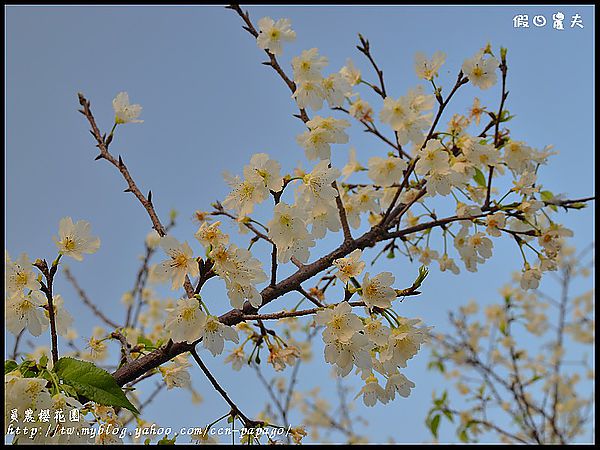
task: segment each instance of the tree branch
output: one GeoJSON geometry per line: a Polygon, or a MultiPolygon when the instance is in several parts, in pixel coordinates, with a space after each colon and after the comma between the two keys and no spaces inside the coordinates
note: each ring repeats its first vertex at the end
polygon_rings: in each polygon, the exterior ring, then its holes
{"type": "MultiPolygon", "coordinates": [[[[149,191],[148,197],[144,196],[134,181],[128,169],[120,156],[117,159],[109,152],[108,147],[112,139],[112,135],[108,136],[110,140],[105,140],[98,127],[90,107],[90,103],[82,93],[78,93],[79,102],[82,107],[79,111],[85,116],[89,123],[91,128],[91,133],[97,143],[97,146],[101,153],[95,159],[104,159],[118,169],[129,186],[124,192],[131,192],[139,201],[147,212],[150,218],[154,228],[161,237],[166,236],[166,229],[162,224],[154,208],[152,201],[151,191],[149,191]]],[[[184,288],[189,298],[193,298],[193,288],[187,275],[184,284],[184,288]]]]}
{"type": "Polygon", "coordinates": [[[45,283],[40,281],[41,288],[40,289],[46,296],[48,303],[46,309],[48,311],[51,335],[51,351],[53,364],[56,364],[59,358],[58,349],[58,343],[56,323],[56,311],[53,302],[53,284],[54,276],[56,272],[62,255],[60,253],[49,269],[46,260],[36,260],[33,264],[33,266],[37,267],[43,275],[46,281],[45,283]]]}
{"type": "Polygon", "coordinates": [[[73,275],[69,269],[65,266],[63,270],[65,277],[71,284],[76,291],[83,303],[101,320],[110,327],[114,329],[120,328],[121,326],[117,324],[106,316],[89,298],[86,292],[82,289],[73,275]]]}
{"type": "Polygon", "coordinates": [[[215,389],[229,405],[234,416],[239,416],[246,427],[253,428],[260,426],[264,422],[249,419],[230,398],[214,377],[206,365],[202,361],[194,348],[191,348],[190,352],[193,358],[209,380],[215,389]]]}

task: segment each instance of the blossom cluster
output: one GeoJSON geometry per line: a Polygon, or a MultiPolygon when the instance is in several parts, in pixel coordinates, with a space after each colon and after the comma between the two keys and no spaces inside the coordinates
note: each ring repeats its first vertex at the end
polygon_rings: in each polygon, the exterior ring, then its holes
{"type": "Polygon", "coordinates": [[[333,307],[318,312],[315,318],[317,325],[324,326],[323,337],[325,345],[324,355],[326,362],[335,365],[338,375],[346,377],[354,367],[360,374],[365,383],[360,393],[366,406],[374,406],[377,401],[385,404],[394,399],[396,394],[402,397],[408,397],[410,391],[415,385],[402,374],[398,369],[406,367],[407,361],[415,356],[426,339],[428,329],[418,325],[422,322],[418,319],[396,318],[394,326],[388,328],[380,319],[373,317],[362,318],[352,312],[351,306],[345,301],[333,307]],[[385,381],[385,387],[380,386],[376,373],[380,374],[385,381]]]}
{"type": "MultiPolygon", "coordinates": [[[[34,271],[34,265],[25,253],[21,254],[18,259],[12,260],[9,254],[5,251],[5,280],[6,292],[5,322],[8,330],[16,336],[26,329],[34,336],[39,336],[49,328],[49,314],[46,294],[41,291],[41,273],[38,277],[34,271]]],[[[100,245],[100,239],[91,236],[90,224],[82,220],[74,223],[70,216],[60,219],[58,237],[53,238],[59,251],[59,258],[64,255],[79,261],[83,260],[83,254],[91,254],[96,252],[100,245]]],[[[68,335],[73,319],[64,306],[64,300],[60,294],[52,294],[53,304],[57,334],[64,336],[68,335]]]]}
{"type": "MultiPolygon", "coordinates": [[[[430,366],[441,371],[445,378],[452,382],[456,391],[474,406],[468,410],[459,409],[461,419],[458,428],[462,440],[476,440],[486,431],[497,432],[503,442],[529,442],[532,438],[531,423],[519,422],[520,411],[512,401],[515,395],[531,409],[533,418],[546,420],[553,424],[550,432],[534,425],[538,441],[550,443],[573,438],[583,432],[582,425],[586,419],[582,412],[593,404],[593,398],[584,384],[590,383],[594,376],[593,365],[586,355],[588,346],[594,343],[593,290],[577,296],[571,296],[569,287],[573,280],[590,275],[585,250],[577,254],[572,247],[564,247],[557,258],[558,270],[557,276],[559,295],[523,289],[521,275],[517,273],[512,283],[505,284],[499,291],[501,299],[483,307],[474,301],[460,307],[458,312],[450,317],[451,331],[435,335],[430,366]],[[483,419],[487,407],[497,409],[501,414],[514,419],[504,422],[515,424],[516,431],[504,427],[495,428],[483,419]],[[545,404],[537,399],[532,389],[540,388],[554,396],[553,402],[545,404]],[[511,385],[501,385],[508,378],[522,391],[511,391],[511,385]],[[481,396],[481,392],[496,392],[492,397],[481,396]],[[493,373],[494,377],[486,379],[485,373],[493,373]],[[569,344],[570,351],[566,352],[567,339],[571,340],[569,344]],[[565,360],[572,360],[566,369],[565,360]],[[497,344],[490,347],[491,340],[497,344]]],[[[443,408],[450,410],[449,400],[445,395],[443,408]]]]}
{"type": "MultiPolygon", "coordinates": [[[[263,18],[249,30],[288,86],[304,126],[294,139],[311,166],[285,169],[283,164],[266,153],[254,153],[239,175],[223,174],[231,190],[221,203],[215,202],[213,212],[195,211],[198,228],[194,236],[205,252],[200,257],[187,241],[181,241],[154,219],[150,197],[143,203],[153,220],[154,228],[146,237],[146,252],[135,288],[122,294],[127,313],[125,326],[116,326],[99,311],[94,311],[114,332],[98,326],[92,329],[84,352],[75,345],[76,334],[60,293],[50,296],[46,261],[31,261],[25,253],[14,260],[5,253],[6,326],[15,336],[25,331],[37,337],[48,330],[52,314],[52,337],[62,336],[80,359],[96,362],[108,360],[110,339],[122,343],[120,365],[177,342],[200,344],[214,356],[224,353],[226,342],[236,344],[224,360],[235,370],[260,361],[259,352],[265,346],[269,352],[267,361],[278,373],[312,356],[309,341],[296,341],[290,331],[299,327],[295,314],[315,317],[304,327],[322,332],[325,361],[333,366],[336,376],[345,377],[353,371],[364,381],[358,395],[368,407],[409,396],[415,385],[401,372],[432,335],[420,319],[409,319],[395,312],[399,296],[416,295],[427,271],[423,268],[411,288],[399,289],[393,272],[368,270],[363,250],[385,241],[383,252],[391,259],[401,254],[428,267],[436,261],[441,272],[461,273],[461,265],[472,273],[493,256],[495,242],[504,236],[515,243],[524,262],[516,280],[521,290],[505,289],[505,304],[487,307],[486,317],[502,334],[499,345],[512,351],[514,342],[506,329],[514,309],[519,309],[529,332],[538,336],[548,330],[548,318],[524,291],[538,289],[543,272],[559,270],[566,240],[573,233],[552,218],[563,200],[542,186],[538,171],[554,153],[550,145],[539,150],[516,138],[503,125],[514,118],[505,107],[506,49],[500,49],[499,59],[488,45],[463,62],[453,89],[444,89],[439,76],[447,58],[444,52],[414,55],[415,76],[426,83],[407,89],[398,97],[387,94],[382,76],[362,35],[360,49],[374,66],[381,86],[370,83],[349,58],[342,69],[326,74],[329,59],[312,47],[291,58],[291,78],[277,62],[287,44],[297,39],[289,19],[263,18]],[[293,310],[253,318],[231,327],[210,311],[202,293],[204,283],[215,276],[225,285],[229,305],[238,318],[250,311],[256,312],[273,298],[295,291],[304,298],[293,310]],[[486,91],[502,79],[500,110],[492,112],[476,97],[465,114],[455,113],[444,125],[442,114],[456,91],[466,85],[486,91]],[[377,145],[359,152],[351,146],[346,165],[336,168],[334,150],[350,143],[351,119],[380,139],[377,145]],[[343,296],[332,301],[318,285],[306,292],[301,284],[324,270],[330,285],[342,287],[343,296]],[[319,259],[314,255],[318,242],[335,232],[344,236],[338,248],[319,259]],[[241,234],[252,233],[248,248],[227,234],[221,220],[212,221],[216,215],[236,222],[241,234]],[[179,298],[160,298],[152,285],[165,283],[186,293],[179,298]],[[264,244],[271,253],[270,278],[253,247],[264,244]],[[278,266],[292,263],[299,271],[278,284],[278,266]],[[283,336],[264,324],[261,317],[276,318],[285,331],[283,336]],[[300,303],[309,299],[317,308],[298,312],[300,303]],[[153,253],[161,249],[162,261],[151,265],[153,253]],[[262,204],[273,203],[264,219],[262,204]]],[[[12,371],[4,377],[8,404],[37,412],[59,404],[83,409],[97,423],[123,425],[123,417],[112,408],[94,403],[83,405],[48,384],[48,380],[12,371]]],[[[62,218],[55,240],[59,253],[51,268],[53,275],[63,256],[79,261],[98,250],[101,240],[92,236],[89,222],[62,218]]],[[[181,354],[156,368],[167,388],[189,389],[195,402],[202,398],[192,387],[188,354],[181,354]]],[[[140,123],[141,105],[130,104],[127,92],[120,92],[113,101],[114,125],[109,135],[96,138],[104,158],[118,124],[140,123]]],[[[467,331],[469,348],[476,349],[490,327],[460,323],[467,331]]],[[[564,329],[580,342],[590,342],[592,332],[576,319],[564,329]]],[[[49,349],[40,347],[27,357],[46,370],[49,349]]],[[[467,361],[465,348],[443,355],[458,363],[467,361]]],[[[576,303],[575,312],[584,317],[590,308],[587,296],[576,303]]],[[[506,367],[510,361],[497,348],[489,358],[506,367]]],[[[573,393],[568,380],[559,385],[561,402],[573,393]]],[[[116,443],[112,436],[101,433],[95,442],[116,443]]],[[[307,433],[300,427],[291,433],[297,443],[307,433]]],[[[462,320],[476,308],[472,305],[463,309],[462,320]]],[[[527,369],[543,370],[529,359],[527,369]]]]}

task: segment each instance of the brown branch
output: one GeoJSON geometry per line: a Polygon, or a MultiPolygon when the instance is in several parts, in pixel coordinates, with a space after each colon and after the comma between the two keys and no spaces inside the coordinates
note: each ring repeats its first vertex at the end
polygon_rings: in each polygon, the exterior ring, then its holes
{"type": "MultiPolygon", "coordinates": [[[[476,424],[482,425],[484,427],[492,429],[501,434],[516,441],[521,443],[528,444],[529,442],[511,433],[488,421],[487,420],[471,419],[470,422],[476,424]]],[[[460,414],[460,412],[446,407],[443,410],[443,411],[458,415],[460,414]]]]}
{"type": "MultiPolygon", "coordinates": [[[[165,387],[167,385],[164,383],[156,383],[155,388],[145,400],[137,406],[138,411],[141,413],[157,396],[165,387]]],[[[129,418],[122,426],[126,426],[134,420],[135,420],[135,417],[132,413],[129,418]]]]}
{"type": "MultiPolygon", "coordinates": [[[[338,191],[338,197],[336,197],[336,204],[339,214],[345,241],[351,241],[352,237],[348,223],[345,210],[339,194],[339,190],[335,181],[333,185],[338,191]]],[[[288,77],[280,66],[275,55],[265,49],[266,54],[269,56],[270,60],[266,65],[270,65],[276,71],[286,84],[293,94],[296,90],[296,84],[288,77]]],[[[235,11],[243,19],[246,25],[244,28],[245,29],[256,38],[259,34],[250,20],[249,13],[242,10],[240,6],[236,4],[233,4],[226,7],[235,11]]],[[[298,117],[305,123],[311,120],[305,110],[300,108],[300,113],[298,117]]]]}
{"type": "MultiPolygon", "coordinates": [[[[259,238],[264,240],[272,244],[274,243],[268,236],[260,231],[253,225],[251,221],[246,221],[241,223],[251,231],[259,238]]],[[[225,216],[239,223],[239,218],[223,209],[222,205],[218,202],[215,211],[211,212],[210,215],[215,216],[221,216],[219,215],[225,216]]],[[[263,226],[265,229],[267,228],[263,226]]]]}
{"type": "MultiPolygon", "coordinates": [[[[296,272],[273,286],[268,286],[261,291],[262,303],[259,308],[254,308],[249,302],[245,302],[242,309],[233,309],[218,317],[221,323],[231,326],[246,320],[262,319],[264,317],[256,315],[257,311],[272,301],[292,291],[296,291],[301,284],[314,276],[330,267],[334,260],[346,256],[354,250],[372,247],[378,242],[397,237],[401,237],[431,228],[444,225],[461,220],[470,220],[482,217],[497,211],[498,207],[492,207],[485,213],[478,215],[466,217],[453,216],[421,224],[401,230],[390,232],[374,227],[358,238],[351,242],[345,242],[339,247],[310,264],[304,265],[296,272]]],[[[152,369],[168,361],[174,357],[191,349],[194,345],[184,342],[164,346],[118,369],[113,375],[121,385],[142,375],[148,370],[152,369]]],[[[334,280],[330,278],[328,285],[334,280]]]]}
{"type": "MultiPolygon", "coordinates": [[[[387,96],[383,74],[383,70],[379,68],[371,53],[369,41],[367,40],[359,33],[359,39],[362,46],[357,46],[357,49],[367,57],[374,69],[378,77],[380,86],[379,87],[369,83],[367,83],[384,101],[387,96]]],[[[400,144],[398,131],[394,130],[396,145],[394,145],[398,152],[400,157],[410,157],[410,155],[403,151],[401,144],[400,144]]]]}
{"type": "Polygon", "coordinates": [[[126,364],[131,362],[132,360],[130,347],[131,347],[126,338],[121,332],[115,331],[110,334],[110,337],[119,341],[121,345],[122,360],[122,364],[126,364]]]}
{"type": "Polygon", "coordinates": [[[317,307],[322,308],[324,307],[324,305],[311,295],[307,292],[301,287],[300,287],[297,289],[299,293],[301,293],[304,297],[317,306],[317,307]]]}
{"type": "MultiPolygon", "coordinates": [[[[468,82],[468,78],[464,77],[463,72],[459,71],[456,82],[451,91],[444,101],[442,100],[436,114],[429,131],[425,139],[420,148],[421,149],[425,148],[429,140],[433,137],[435,129],[443,113],[451,100],[460,87],[468,82]]],[[[406,186],[409,178],[416,166],[418,160],[418,156],[415,157],[408,166],[401,186],[397,191],[386,213],[382,222],[382,226],[390,217],[393,219],[398,211],[388,214],[394,206],[402,191],[406,186]]]]}
{"type": "Polygon", "coordinates": [[[160,221],[151,201],[151,196],[149,193],[148,198],[142,194],[131,176],[129,171],[123,162],[121,156],[117,160],[108,150],[108,146],[97,125],[90,108],[90,103],[82,93],[78,93],[79,102],[83,109],[79,110],[87,119],[91,127],[91,134],[95,139],[100,152],[96,159],[105,159],[119,170],[129,186],[126,192],[131,192],[140,202],[147,212],[152,222],[154,228],[162,238],[166,233],[165,229],[160,221]]]}
{"type": "Polygon", "coordinates": [[[229,405],[234,416],[239,416],[246,427],[253,428],[261,426],[264,422],[249,419],[246,415],[242,413],[238,406],[233,402],[225,391],[214,377],[208,368],[200,358],[195,349],[193,347],[190,351],[193,358],[209,380],[215,389],[229,405]]]}
{"type": "Polygon", "coordinates": [[[590,197],[586,197],[578,199],[558,200],[554,200],[544,201],[545,205],[551,205],[560,206],[568,208],[571,205],[579,203],[585,203],[591,201],[595,201],[595,196],[588,196],[590,197]]]}
{"type": "Polygon", "coordinates": [[[571,272],[568,265],[562,270],[561,295],[561,299],[559,309],[559,318],[556,342],[556,347],[559,353],[553,366],[553,372],[554,380],[553,385],[551,413],[550,419],[554,434],[560,439],[561,443],[565,443],[564,437],[559,433],[556,425],[557,421],[560,382],[559,378],[563,356],[562,352],[564,336],[564,331],[566,324],[566,310],[569,299],[569,287],[571,279],[571,272]]]}
{"type": "Polygon", "coordinates": [[[346,427],[341,424],[328,414],[327,412],[320,408],[314,403],[304,399],[304,403],[316,411],[320,413],[322,417],[326,419],[333,428],[347,435],[350,439],[355,437],[354,433],[346,427]]]}
{"type": "Polygon", "coordinates": [[[207,261],[199,260],[199,271],[200,273],[197,285],[194,291],[195,294],[199,294],[202,288],[207,281],[218,275],[213,270],[214,262],[210,259],[205,260],[207,261]]]}
{"type": "MultiPolygon", "coordinates": [[[[269,58],[268,62],[263,63],[264,65],[268,65],[272,67],[284,81],[293,94],[296,90],[296,84],[288,77],[279,64],[275,55],[268,50],[264,50],[269,58]]],[[[249,13],[243,11],[239,5],[235,4],[229,5],[225,8],[234,10],[242,19],[245,23],[244,29],[250,33],[253,37],[257,38],[259,34],[249,17],[249,13]]],[[[310,120],[305,110],[300,108],[300,113],[298,117],[305,123],[310,120]]]]}
{"type": "MultiPolygon", "coordinates": [[[[460,220],[472,220],[478,217],[483,217],[488,214],[470,217],[460,217],[454,216],[392,232],[387,231],[397,218],[407,211],[407,205],[398,205],[391,213],[392,217],[385,226],[375,226],[358,238],[351,240],[346,240],[337,248],[313,262],[309,264],[301,265],[295,273],[280,281],[264,288],[261,293],[262,301],[258,308],[253,307],[249,302],[245,302],[242,309],[232,309],[219,317],[220,322],[226,325],[231,326],[246,320],[260,320],[271,317],[257,314],[258,310],[278,298],[301,287],[301,284],[330,267],[334,260],[346,256],[354,250],[375,246],[378,242],[395,237],[400,237],[460,220]]],[[[119,384],[123,384],[142,376],[145,372],[154,368],[180,354],[192,350],[197,342],[191,344],[184,342],[174,343],[170,341],[168,344],[120,368],[113,374],[119,384]]],[[[443,110],[450,99],[461,85],[468,82],[461,72],[453,89],[438,111],[424,144],[432,137],[443,110]]],[[[243,12],[238,5],[233,5],[228,8],[235,10],[243,19],[247,23],[245,29],[256,37],[258,34],[250,21],[248,14],[243,12]]],[[[291,81],[276,62],[276,58],[268,52],[273,61],[272,65],[286,83],[291,90],[295,90],[295,85],[290,85],[291,81]]],[[[309,119],[305,112],[300,116],[307,120],[309,119]]],[[[490,213],[498,209],[494,207],[487,211],[490,213]]],[[[327,286],[333,282],[333,278],[329,278],[327,286]]]]}
{"type": "Polygon", "coordinates": [[[480,214],[471,216],[453,216],[428,222],[427,222],[397,231],[383,233],[386,239],[402,237],[411,234],[431,228],[448,224],[456,221],[465,220],[470,220],[486,216],[498,210],[498,208],[492,208],[491,210],[485,213],[480,214]]]}
{"type": "Polygon", "coordinates": [[[384,215],[380,223],[381,226],[384,227],[388,221],[390,217],[393,217],[392,212],[399,197],[402,192],[408,184],[409,178],[416,163],[417,159],[416,157],[415,159],[411,161],[406,170],[404,174],[404,177],[384,215]]]}
{"type": "Polygon", "coordinates": [[[335,199],[342,228],[344,237],[344,241],[351,242],[353,239],[349,225],[344,205],[343,204],[338,186],[335,180],[332,185],[337,190],[338,194],[335,199]]]}
{"type": "Polygon", "coordinates": [[[271,262],[271,277],[270,284],[271,286],[275,286],[277,282],[277,248],[275,244],[272,245],[271,262]]]}
{"type": "MultiPolygon", "coordinates": [[[[105,139],[98,128],[90,107],[90,103],[82,93],[78,93],[79,102],[82,107],[79,111],[85,116],[89,123],[91,128],[90,132],[96,141],[96,145],[101,153],[95,159],[104,159],[118,169],[129,186],[124,192],[131,192],[139,201],[147,212],[150,218],[154,228],[161,237],[166,236],[166,229],[162,224],[154,208],[152,201],[151,190],[147,197],[143,195],[133,179],[128,169],[120,156],[116,159],[109,151],[108,148],[110,141],[105,139]]],[[[193,297],[193,288],[187,275],[183,286],[189,298],[193,297]]]]}
{"type": "Polygon", "coordinates": [[[46,296],[48,303],[46,307],[49,317],[51,336],[51,351],[53,364],[56,364],[59,358],[58,349],[58,343],[56,323],[56,314],[53,302],[53,281],[62,255],[60,253],[49,269],[46,260],[36,260],[32,265],[38,268],[45,278],[46,282],[40,281],[41,288],[40,289],[46,296]]]}
{"type": "MultiPolygon", "coordinates": [[[[541,438],[536,427],[535,422],[530,411],[531,404],[525,395],[521,374],[519,369],[515,347],[512,342],[509,347],[514,380],[512,383],[512,388],[513,394],[522,413],[524,424],[529,426],[531,435],[538,444],[542,443],[541,438]]],[[[511,320],[507,320],[507,334],[510,334],[511,320]]],[[[505,307],[506,315],[511,305],[509,301],[505,307]]]]}
{"type": "Polygon", "coordinates": [[[155,251],[156,250],[146,245],[144,258],[140,267],[138,270],[134,284],[134,288],[131,292],[134,299],[137,299],[136,306],[136,310],[132,317],[134,306],[134,304],[129,305],[127,309],[125,326],[128,327],[131,323],[134,328],[137,324],[140,313],[144,302],[143,295],[144,288],[146,284],[149,272],[149,263],[151,258],[155,251]]]}
{"type": "MultiPolygon", "coordinates": [[[[394,143],[386,137],[378,130],[373,122],[369,122],[365,120],[359,120],[365,127],[364,132],[368,132],[376,136],[380,139],[385,143],[390,146],[397,151],[401,151],[397,144],[394,143]]],[[[342,111],[350,115],[349,110],[343,107],[334,107],[333,110],[337,110],[342,111]]]]}
{"type": "Polygon", "coordinates": [[[378,77],[379,81],[379,87],[371,84],[371,86],[376,93],[380,95],[382,99],[385,99],[387,96],[383,74],[383,70],[380,69],[374,59],[370,51],[370,45],[368,40],[367,40],[359,33],[359,38],[361,45],[356,46],[359,51],[365,55],[370,62],[374,69],[378,77]]]}
{"type": "MultiPolygon", "coordinates": [[[[503,58],[500,68],[502,76],[501,99],[495,123],[494,142],[495,149],[499,149],[501,143],[499,126],[501,121],[505,102],[508,96],[508,92],[506,90],[507,65],[505,59],[503,58]]],[[[485,209],[489,207],[492,186],[492,182],[494,171],[494,166],[490,166],[489,171],[486,195],[483,207],[485,209]]]]}
{"type": "MultiPolygon", "coordinates": [[[[271,276],[270,285],[273,286],[277,283],[277,271],[278,267],[277,254],[277,248],[276,243],[272,242],[271,265],[271,276]]],[[[286,179],[282,188],[281,191],[277,192],[271,191],[271,194],[273,198],[275,206],[279,204],[283,191],[290,181],[286,179]]]]}
{"type": "Polygon", "coordinates": [[[17,357],[18,357],[19,353],[18,351],[21,339],[25,331],[25,327],[16,335],[15,340],[11,357],[12,360],[16,361],[17,357]]]}
{"type": "Polygon", "coordinates": [[[117,324],[106,316],[89,298],[86,292],[82,289],[73,275],[69,269],[65,266],[63,270],[65,277],[71,284],[76,291],[83,303],[101,320],[110,327],[114,329],[120,328],[121,326],[117,324]]]}
{"type": "MultiPolygon", "coordinates": [[[[296,311],[280,311],[275,313],[259,314],[249,314],[242,316],[242,321],[261,320],[270,320],[305,316],[315,314],[327,307],[323,305],[315,308],[296,311]]],[[[413,288],[409,288],[402,290],[397,290],[396,293],[397,297],[415,296],[422,293],[413,288]]],[[[356,301],[352,302],[348,301],[348,304],[353,307],[363,307],[368,306],[362,301],[356,301]]],[[[380,308],[375,307],[372,309],[376,312],[381,311],[380,308]]],[[[336,306],[344,302],[344,301],[335,304],[326,306],[336,306]]],[[[310,296],[306,297],[310,300],[310,296]]]]}
{"type": "Polygon", "coordinates": [[[292,256],[291,255],[290,260],[298,269],[302,269],[304,266],[304,264],[298,259],[294,256],[292,256]]]}
{"type": "MultiPolygon", "coordinates": [[[[133,288],[131,292],[134,298],[137,299],[135,313],[133,313],[134,308],[134,304],[129,305],[127,309],[125,327],[129,327],[131,325],[134,329],[137,325],[138,321],[144,301],[143,296],[143,292],[147,282],[149,274],[149,263],[151,258],[155,252],[157,248],[152,248],[145,244],[145,253],[144,258],[137,273],[133,288]]],[[[175,221],[173,216],[165,229],[167,233],[174,227],[175,221]]]]}
{"type": "Polygon", "coordinates": [[[282,417],[284,423],[284,427],[288,425],[287,420],[283,406],[277,397],[274,392],[271,384],[267,380],[262,373],[260,369],[260,365],[253,361],[252,361],[251,365],[254,369],[260,382],[262,383],[274,404],[279,411],[279,412],[282,417]]]}

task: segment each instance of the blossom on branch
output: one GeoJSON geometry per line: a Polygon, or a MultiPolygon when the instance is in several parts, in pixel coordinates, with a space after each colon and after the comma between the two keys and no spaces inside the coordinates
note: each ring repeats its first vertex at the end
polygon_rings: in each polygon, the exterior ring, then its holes
{"type": "Polygon", "coordinates": [[[465,60],[462,66],[462,70],[472,84],[483,90],[489,89],[491,87],[497,82],[497,76],[496,71],[499,66],[498,60],[492,56],[485,58],[485,52],[479,52],[473,57],[465,60]]]}
{"type": "Polygon", "coordinates": [[[296,140],[299,145],[304,148],[306,156],[309,160],[323,159],[331,159],[331,151],[330,144],[343,144],[347,143],[349,138],[344,129],[351,125],[348,121],[341,119],[335,119],[332,117],[324,118],[316,115],[314,118],[306,123],[308,130],[297,136],[296,140]]]}
{"type": "Polygon", "coordinates": [[[380,308],[390,308],[392,302],[396,297],[396,290],[392,287],[395,281],[394,275],[390,272],[383,272],[370,279],[368,271],[364,276],[362,284],[361,298],[369,308],[377,307],[380,308]]]}
{"type": "Polygon", "coordinates": [[[41,292],[35,291],[27,296],[23,291],[19,291],[6,301],[5,310],[5,321],[7,329],[16,336],[25,328],[34,336],[38,336],[44,332],[48,327],[49,323],[48,319],[43,308],[47,303],[46,299],[41,292]]]}
{"type": "Polygon", "coordinates": [[[277,256],[279,262],[283,263],[289,261],[291,257],[295,257],[302,262],[307,262],[310,252],[309,248],[316,246],[314,240],[308,231],[303,212],[297,207],[281,202],[274,207],[274,214],[273,218],[268,224],[269,231],[268,236],[276,245],[278,252],[277,256]]]}
{"type": "Polygon", "coordinates": [[[81,220],[74,223],[70,216],[60,219],[59,226],[58,239],[54,237],[55,243],[61,254],[71,257],[79,261],[83,261],[83,253],[92,254],[96,252],[100,246],[100,239],[96,237],[91,237],[91,226],[89,222],[81,220]]]}
{"type": "Polygon", "coordinates": [[[157,266],[155,270],[155,275],[159,281],[164,282],[168,280],[172,281],[171,289],[176,289],[182,287],[184,283],[186,275],[193,277],[198,276],[199,272],[197,259],[193,257],[193,252],[187,241],[182,244],[175,238],[167,235],[161,238],[160,246],[170,258],[164,261],[157,266]]]}
{"type": "Polygon", "coordinates": [[[282,43],[286,42],[291,42],[295,40],[297,34],[291,28],[291,23],[289,19],[285,18],[279,19],[276,21],[269,17],[263,17],[258,22],[259,30],[259,34],[257,38],[257,44],[259,48],[266,50],[277,56],[281,55],[283,51],[282,43]]]}
{"type": "Polygon", "coordinates": [[[40,287],[32,265],[27,254],[23,252],[16,261],[12,261],[6,252],[5,265],[5,287],[9,297],[17,293],[26,289],[35,290],[40,287]]]}
{"type": "Polygon", "coordinates": [[[333,264],[338,270],[335,274],[342,282],[346,283],[350,282],[350,278],[356,278],[361,274],[366,264],[361,259],[362,252],[359,248],[350,253],[347,257],[335,259],[333,264]]]}
{"type": "Polygon", "coordinates": [[[437,50],[433,55],[431,59],[428,59],[424,53],[420,52],[416,53],[414,61],[415,71],[418,77],[427,80],[431,80],[438,75],[439,70],[446,60],[446,53],[437,50]]]}
{"type": "Polygon", "coordinates": [[[144,121],[138,119],[139,115],[141,114],[142,108],[140,104],[130,104],[127,92],[120,92],[114,99],[112,103],[115,114],[115,124],[137,123],[141,123],[144,121]]]}
{"type": "Polygon", "coordinates": [[[297,56],[292,59],[293,76],[296,83],[307,81],[321,81],[322,77],[321,71],[328,63],[328,59],[323,56],[319,56],[317,48],[310,48],[312,49],[302,51],[301,55],[297,56]]]}

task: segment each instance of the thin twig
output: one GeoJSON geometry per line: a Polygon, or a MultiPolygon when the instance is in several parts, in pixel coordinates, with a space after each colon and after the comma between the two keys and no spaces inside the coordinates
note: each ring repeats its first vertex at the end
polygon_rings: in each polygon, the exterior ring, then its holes
{"type": "Polygon", "coordinates": [[[333,181],[333,187],[337,190],[338,194],[335,199],[342,228],[345,242],[349,242],[353,241],[352,234],[349,225],[345,208],[343,204],[338,186],[336,181],[333,181]]]}
{"type": "MultiPolygon", "coordinates": [[[[508,92],[506,92],[506,80],[508,68],[505,60],[503,58],[500,68],[502,76],[501,100],[495,122],[494,143],[495,148],[499,150],[501,142],[500,135],[500,130],[499,128],[501,121],[505,102],[508,96],[508,92]]],[[[489,171],[486,195],[483,207],[484,209],[489,207],[492,186],[492,182],[494,171],[494,166],[490,166],[489,171]]]]}
{"type": "MultiPolygon", "coordinates": [[[[91,110],[89,102],[82,93],[78,93],[79,102],[82,107],[79,111],[85,116],[89,123],[91,128],[90,132],[96,141],[96,145],[100,152],[96,159],[104,159],[118,169],[127,183],[128,187],[124,192],[131,192],[139,201],[147,212],[150,218],[154,228],[161,237],[166,236],[166,229],[162,224],[154,208],[152,200],[151,190],[146,198],[142,193],[134,181],[127,167],[120,156],[116,158],[109,152],[108,145],[100,131],[91,110]]],[[[184,288],[190,299],[194,296],[193,287],[188,276],[185,277],[184,288]]]]}
{"type": "Polygon", "coordinates": [[[11,357],[12,360],[16,361],[17,358],[19,354],[19,351],[18,351],[21,339],[25,331],[25,327],[16,335],[15,340],[11,357]]]}
{"type": "Polygon", "coordinates": [[[65,277],[71,284],[77,293],[84,304],[101,320],[110,327],[114,329],[120,328],[120,326],[106,316],[89,298],[87,294],[80,286],[68,267],[64,266],[63,271],[65,277]]]}
{"type": "Polygon", "coordinates": [[[191,349],[190,352],[193,358],[209,380],[213,386],[228,404],[231,408],[233,416],[239,416],[246,427],[253,428],[261,425],[262,422],[249,419],[246,415],[241,412],[240,408],[236,405],[214,377],[208,368],[200,358],[195,349],[191,349]]]}
{"type": "Polygon", "coordinates": [[[130,348],[131,347],[126,338],[123,334],[117,331],[115,331],[110,334],[110,337],[119,341],[121,345],[121,351],[122,355],[123,363],[130,363],[132,360],[130,348]]]}
{"type": "Polygon", "coordinates": [[[300,287],[296,290],[299,292],[306,298],[311,302],[317,306],[317,307],[322,308],[324,307],[324,305],[311,295],[307,292],[301,287],[300,287]]]}

